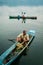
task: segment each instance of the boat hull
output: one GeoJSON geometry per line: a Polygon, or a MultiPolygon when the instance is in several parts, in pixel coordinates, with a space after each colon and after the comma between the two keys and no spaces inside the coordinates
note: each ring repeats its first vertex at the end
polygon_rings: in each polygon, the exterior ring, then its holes
{"type": "Polygon", "coordinates": [[[16,43],[13,45],[0,56],[0,65],[9,65],[19,57],[27,47],[27,46],[31,45],[30,44],[33,40],[35,36],[35,31],[34,30],[30,30],[28,33],[30,37],[30,40],[29,41],[24,48],[17,53],[15,54],[17,55],[12,56],[12,59],[10,58],[11,59],[6,62],[5,61],[7,57],[8,59],[11,53],[11,52],[14,53],[12,52],[15,48],[15,45],[16,43]]]}

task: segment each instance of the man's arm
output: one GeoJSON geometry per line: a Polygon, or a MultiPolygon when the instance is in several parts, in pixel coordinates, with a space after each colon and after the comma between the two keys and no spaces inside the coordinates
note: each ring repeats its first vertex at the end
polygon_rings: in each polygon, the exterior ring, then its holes
{"type": "Polygon", "coordinates": [[[29,42],[29,35],[27,33],[27,39],[29,42]]]}
{"type": "Polygon", "coordinates": [[[25,42],[27,42],[29,41],[29,35],[27,33],[26,38],[25,40],[24,38],[25,42]]]}

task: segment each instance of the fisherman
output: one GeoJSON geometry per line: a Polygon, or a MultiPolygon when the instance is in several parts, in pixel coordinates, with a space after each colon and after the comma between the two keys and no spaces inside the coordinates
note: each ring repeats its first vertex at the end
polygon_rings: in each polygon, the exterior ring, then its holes
{"type": "Polygon", "coordinates": [[[23,32],[17,36],[17,42],[21,42],[19,43],[24,44],[28,42],[29,40],[29,35],[25,33],[27,32],[24,30],[23,31],[23,32]]]}
{"type": "Polygon", "coordinates": [[[25,19],[26,21],[25,16],[25,12],[22,12],[22,19],[23,17],[22,24],[24,22],[25,24],[25,19]]]}

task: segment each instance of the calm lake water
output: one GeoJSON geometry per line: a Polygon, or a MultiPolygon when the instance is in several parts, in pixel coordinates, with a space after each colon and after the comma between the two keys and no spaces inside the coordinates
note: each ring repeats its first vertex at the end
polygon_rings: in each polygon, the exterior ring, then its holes
{"type": "MultiPolygon", "coordinates": [[[[29,48],[26,53],[28,54],[26,56],[22,56],[19,61],[18,65],[43,65],[43,17],[41,21],[40,18],[38,18],[39,20],[34,21],[36,20],[26,20],[26,21],[25,25],[23,22],[22,24],[22,20],[17,21],[19,20],[9,20],[8,16],[10,16],[6,14],[9,14],[5,12],[6,11],[10,10],[8,9],[9,10],[5,9],[4,8],[4,13],[2,10],[3,10],[0,6],[0,55],[10,47],[11,47],[11,45],[15,44],[7,40],[10,38],[14,38],[14,40],[17,36],[19,34],[25,29],[27,31],[31,30],[35,30],[36,32],[35,37],[29,48]],[[2,12],[1,13],[1,11],[2,11],[2,12]]],[[[40,12],[38,15],[39,16],[40,12]]],[[[36,13],[37,13],[37,12],[36,11],[36,13]]],[[[41,14],[42,16],[42,13],[41,14]]],[[[15,63],[15,65],[16,65],[16,64],[15,63]]]]}

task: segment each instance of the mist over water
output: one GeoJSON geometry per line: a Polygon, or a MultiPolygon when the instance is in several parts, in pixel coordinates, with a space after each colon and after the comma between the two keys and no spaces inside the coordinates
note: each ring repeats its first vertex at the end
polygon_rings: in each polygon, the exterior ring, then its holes
{"type": "Polygon", "coordinates": [[[28,52],[27,50],[27,55],[26,56],[22,56],[20,60],[19,65],[25,65],[23,64],[28,65],[43,65],[43,6],[34,7],[36,6],[32,7],[33,6],[29,7],[22,6],[18,7],[12,7],[4,6],[0,6],[0,55],[6,50],[13,44],[15,43],[13,43],[8,41],[9,38],[16,38],[18,34],[22,32],[24,29],[28,31],[31,30],[35,30],[36,31],[35,38],[30,46],[28,52]],[[37,16],[37,20],[26,20],[26,21],[25,25],[23,22],[22,24],[22,20],[10,20],[9,17],[11,15],[17,16],[18,15],[22,15],[21,12],[26,12],[26,16],[37,16]]]}

